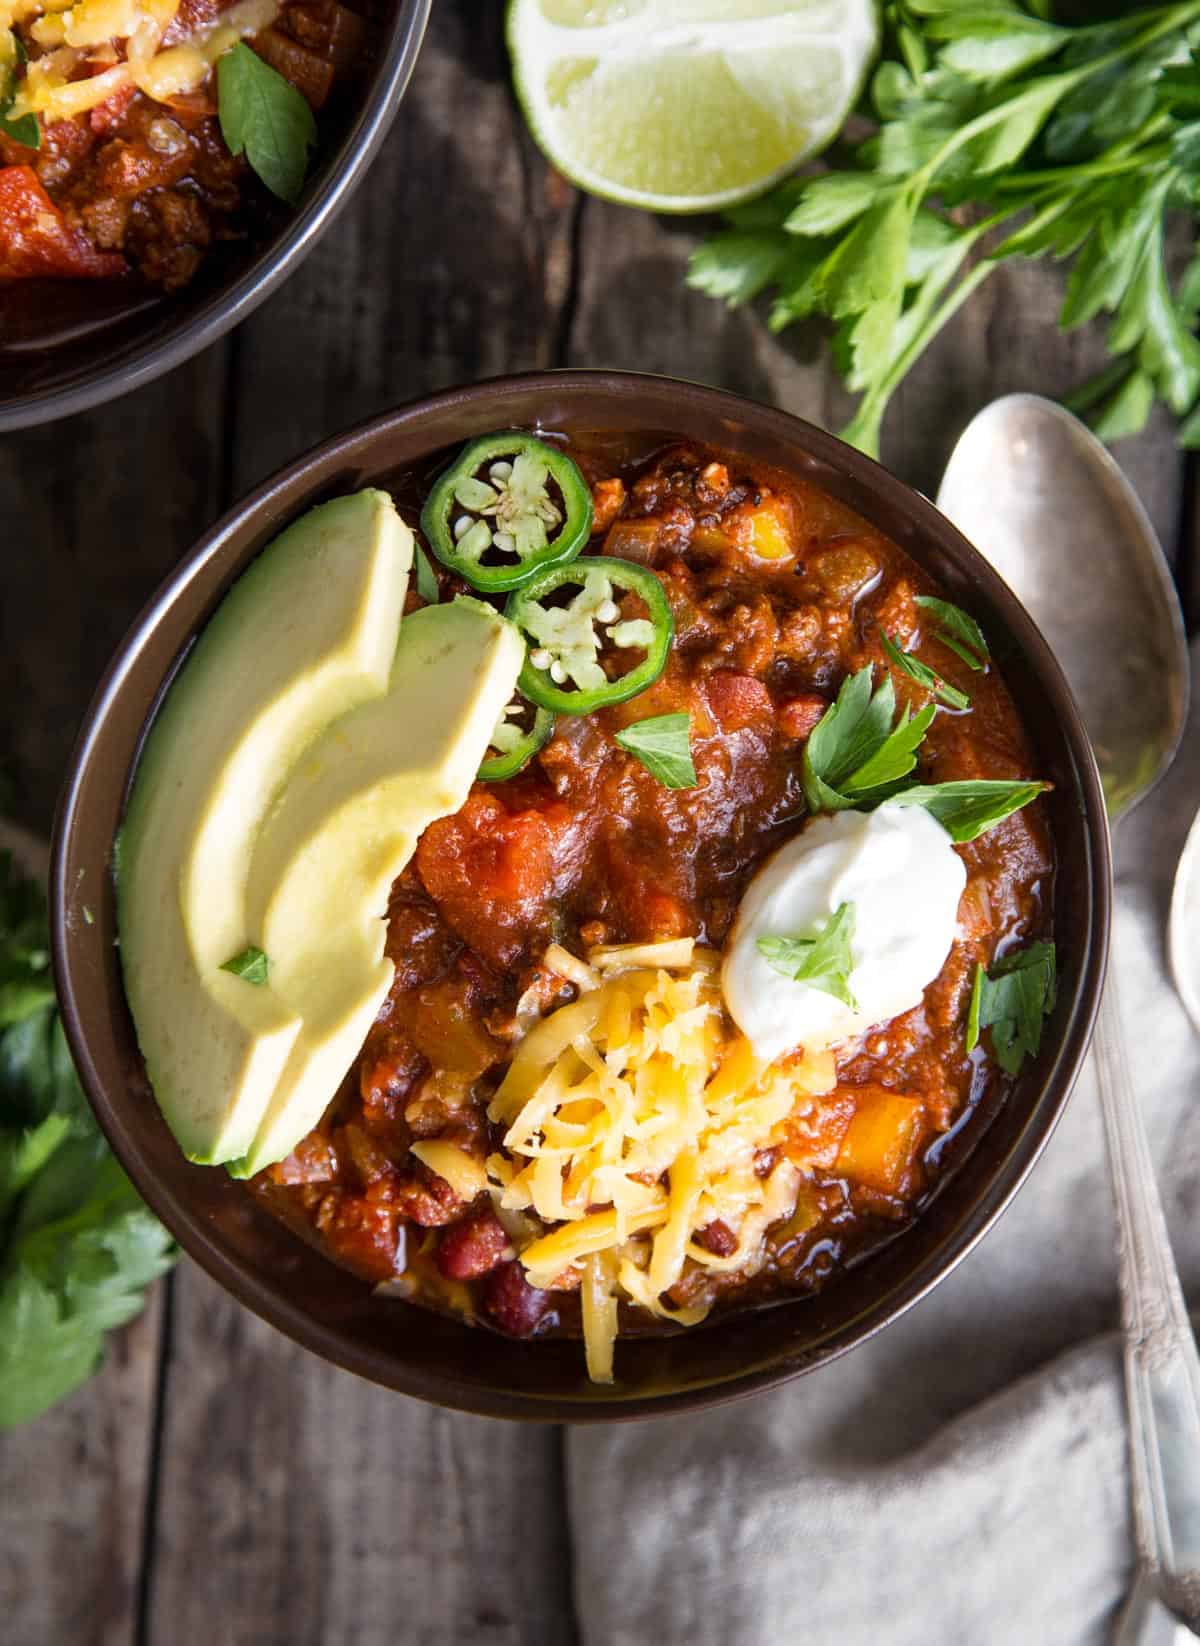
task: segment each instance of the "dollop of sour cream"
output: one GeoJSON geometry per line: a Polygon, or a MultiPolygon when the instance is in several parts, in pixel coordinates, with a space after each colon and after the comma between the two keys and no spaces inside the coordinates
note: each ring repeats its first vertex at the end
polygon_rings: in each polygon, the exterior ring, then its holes
{"type": "Polygon", "coordinates": [[[885,805],[872,812],[843,811],[812,819],[802,833],[772,856],[752,880],[742,900],[723,962],[722,985],[727,1009],[762,1061],[770,1061],[800,1046],[814,1052],[845,1041],[916,1006],[946,960],[956,932],[958,904],[966,883],[966,869],[945,829],[921,807],[885,805]],[[792,980],[776,969],[757,948],[759,937],[813,937],[844,902],[856,906],[849,988],[858,1010],[806,982],[792,980]]]}

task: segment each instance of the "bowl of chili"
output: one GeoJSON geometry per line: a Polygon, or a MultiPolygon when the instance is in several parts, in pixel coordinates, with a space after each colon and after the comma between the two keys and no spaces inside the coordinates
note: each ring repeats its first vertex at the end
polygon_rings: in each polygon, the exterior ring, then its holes
{"type": "Polygon", "coordinates": [[[149,0],[101,8],[86,0],[65,10],[31,4],[0,9],[0,432],[68,416],[130,391],[178,365],[244,319],[298,266],[353,192],[385,137],[412,72],[432,0],[149,0]]]}
{"type": "MultiPolygon", "coordinates": [[[[1080,716],[1047,642],[1011,592],[931,503],[839,440],[780,411],[701,386],[623,373],[535,373],[448,392],[399,409],[320,446],[258,488],[208,533],[134,625],[100,686],[78,743],[54,835],[53,948],[66,1028],[86,1089],[118,1158],[185,1248],[236,1297],[308,1348],[387,1387],[460,1410],[573,1422],[674,1412],[757,1390],[813,1369],[856,1346],[913,1306],[981,1240],[1026,1179],[1068,1099],[1087,1046],[1107,961],[1111,867],[1102,790],[1080,716]],[[148,1088],[115,948],[113,851],[146,726],[182,656],[230,584],[281,528],[316,503],[368,484],[390,490],[442,591],[481,589],[500,565],[495,591],[529,646],[520,684],[530,707],[513,736],[492,749],[471,796],[458,814],[430,826],[392,894],[389,954],[419,957],[398,983],[341,1096],[306,1143],[247,1184],[181,1155],[148,1088]],[[732,896],[796,828],[785,812],[820,775],[810,740],[897,651],[902,676],[923,665],[900,648],[916,600],[943,625],[935,670],[894,726],[913,743],[928,735],[919,791],[894,797],[933,809],[967,860],[969,875],[947,964],[918,1007],[860,1043],[814,1110],[806,1108],[802,1141],[774,1132],[753,1174],[789,1191],[760,1212],[759,1269],[729,1278],[727,1253],[738,1246],[717,1218],[693,1232],[690,1262],[657,1319],[637,1311],[617,1340],[616,1379],[587,1377],[578,1340],[579,1280],[555,1273],[559,1228],[523,1251],[532,1287],[482,1202],[462,1198],[422,1162],[449,1138],[445,1118],[403,1074],[418,1020],[453,1023],[477,1046],[509,1034],[518,992],[549,987],[545,1026],[582,972],[619,973],[621,948],[699,928],[702,943],[733,945],[732,896]],[[570,898],[540,907],[568,947],[587,951],[579,973],[547,961],[547,927],[535,947],[510,895],[479,871],[509,850],[509,863],[546,863],[547,887],[584,865],[570,898]],[[604,685],[567,673],[545,617],[586,596],[617,644],[634,648],[604,685]],[[699,784],[667,779],[636,724],[690,710],[699,784]],[[521,519],[504,516],[541,444],[568,456],[575,474],[537,493],[543,517],[518,553],[521,519]],[[1057,990],[1038,993],[1037,1024],[1004,1021],[1003,978],[1057,950],[1057,990]],[[962,793],[1033,773],[1050,786],[1008,801],[1007,822],[963,821],[962,793]],[[426,1139],[419,1172],[390,1161],[373,1106],[401,1090],[405,1148],[426,1139]],[[374,1232],[406,1223],[416,1257],[390,1278],[374,1232]],[[500,459],[483,438],[504,431],[500,459]]],[[[487,1085],[488,1115],[520,1130],[520,1094],[505,1110],[507,1079],[487,1085]]],[[[537,1161],[514,1157],[497,1167],[519,1199],[537,1161]]],[[[626,1274],[631,1295],[641,1286],[636,1261],[626,1274]]],[[[477,1139],[488,1131],[480,1115],[467,1117],[477,1139]]]]}

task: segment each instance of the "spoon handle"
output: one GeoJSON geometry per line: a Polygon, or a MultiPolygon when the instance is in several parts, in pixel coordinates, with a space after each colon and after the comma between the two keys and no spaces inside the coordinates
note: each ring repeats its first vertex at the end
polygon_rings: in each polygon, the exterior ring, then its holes
{"type": "Polygon", "coordinates": [[[1195,1632],[1200,1632],[1200,1360],[1177,1273],[1123,1040],[1115,978],[1110,971],[1098,1018],[1095,1041],[1100,1091],[1115,1201],[1126,1385],[1129,1411],[1132,1494],[1139,1564],[1155,1576],[1165,1603],[1195,1632]]]}

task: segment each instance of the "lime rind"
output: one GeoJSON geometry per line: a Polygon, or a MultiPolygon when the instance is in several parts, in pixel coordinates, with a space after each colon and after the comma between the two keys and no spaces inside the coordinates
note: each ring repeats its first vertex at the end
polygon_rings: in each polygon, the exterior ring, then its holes
{"type": "Polygon", "coordinates": [[[878,45],[878,25],[873,0],[515,0],[513,0],[507,18],[516,89],[533,134],[552,164],[579,187],[611,201],[667,213],[697,213],[725,208],[759,194],[832,142],[854,104],[878,45]]]}

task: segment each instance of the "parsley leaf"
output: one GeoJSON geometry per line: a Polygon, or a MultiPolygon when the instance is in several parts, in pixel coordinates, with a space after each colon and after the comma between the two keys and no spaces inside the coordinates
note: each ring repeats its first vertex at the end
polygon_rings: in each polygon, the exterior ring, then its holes
{"type": "Polygon", "coordinates": [[[885,655],[889,661],[948,706],[960,710],[969,708],[971,700],[969,696],[947,682],[933,669],[911,654],[901,650],[892,639],[881,628],[880,637],[885,655]]]}
{"type": "Polygon", "coordinates": [[[267,956],[260,948],[250,945],[221,965],[220,969],[229,972],[254,986],[261,986],[267,984],[270,964],[267,956]]]}
{"type": "Polygon", "coordinates": [[[17,874],[7,854],[0,854],[0,987],[7,1005],[0,1033],[0,1429],[34,1418],[92,1374],[102,1357],[105,1332],[140,1313],[145,1287],[174,1260],[171,1238],[144,1207],[100,1136],[75,1073],[50,987],[45,898],[38,884],[17,874]]]}
{"type": "Polygon", "coordinates": [[[854,964],[851,948],[855,927],[855,904],[845,901],[818,932],[810,937],[764,936],[757,938],[757,948],[774,970],[795,981],[803,982],[834,997],[852,1009],[858,1009],[848,981],[854,964]]]}
{"type": "Polygon", "coordinates": [[[1200,204],[1200,0],[1133,10],[1113,24],[1068,26],[1049,19],[1045,0],[885,0],[885,47],[859,114],[865,118],[822,175],[787,179],[765,196],[728,214],[731,229],[695,252],[688,283],[734,306],[774,287],[769,323],[774,331],[816,314],[832,323],[834,361],[861,403],[843,436],[876,452],[883,418],[895,389],[930,343],[1003,259],[1050,256],[1072,264],[1060,325],[1067,329],[1104,312],[1113,316],[1108,342],[1118,372],[1096,399],[1094,422],[1108,439],[1135,431],[1160,398],[1183,420],[1183,443],[1200,445],[1200,344],[1193,334],[1200,277],[1172,280],[1166,260],[1167,220],[1200,204]]]}
{"type": "Polygon", "coordinates": [[[888,674],[873,691],[874,666],[869,664],[844,680],[837,697],[809,736],[804,749],[802,779],[806,801],[812,812],[846,809],[882,800],[911,772],[916,762],[916,751],[935,715],[931,704],[913,718],[907,708],[895,726],[895,687],[888,674]]]}
{"type": "Polygon", "coordinates": [[[1040,781],[961,780],[926,786],[918,785],[901,791],[892,797],[893,804],[921,806],[938,820],[956,843],[964,843],[975,839],[997,823],[1030,803],[1051,786],[1040,781]]]}
{"type": "Polygon", "coordinates": [[[13,30],[0,31],[0,132],[15,142],[33,150],[40,149],[41,134],[39,121],[33,112],[13,119],[11,112],[18,88],[20,68],[28,61],[23,43],[13,30]]]}
{"type": "Polygon", "coordinates": [[[681,712],[647,718],[634,723],[615,734],[615,741],[625,750],[635,756],[650,773],[668,789],[694,788],[698,781],[690,746],[690,713],[681,712]]]}
{"type": "Polygon", "coordinates": [[[936,638],[951,650],[976,673],[985,669],[990,656],[988,645],[979,626],[971,616],[956,605],[933,596],[917,596],[915,602],[918,607],[931,612],[942,621],[942,628],[936,631],[936,638]]]}
{"type": "Polygon", "coordinates": [[[417,592],[423,600],[432,605],[438,604],[440,599],[440,590],[438,580],[424,551],[420,545],[414,545],[414,565],[415,581],[417,592]]]}
{"type": "Polygon", "coordinates": [[[217,63],[218,111],[222,135],[232,155],[246,154],[248,162],[271,192],[292,205],[298,199],[307,170],[309,149],[316,144],[317,130],[311,108],[302,94],[242,41],[222,56],[217,63]]]}
{"type": "Polygon", "coordinates": [[[1016,1076],[1027,1056],[1036,1056],[1039,1048],[1043,1022],[1053,1009],[1056,996],[1056,956],[1053,942],[1036,942],[997,963],[990,974],[979,964],[976,969],[966,1031],[966,1048],[969,1053],[978,1043],[982,1029],[990,1029],[993,1054],[1003,1070],[1016,1076]]]}

